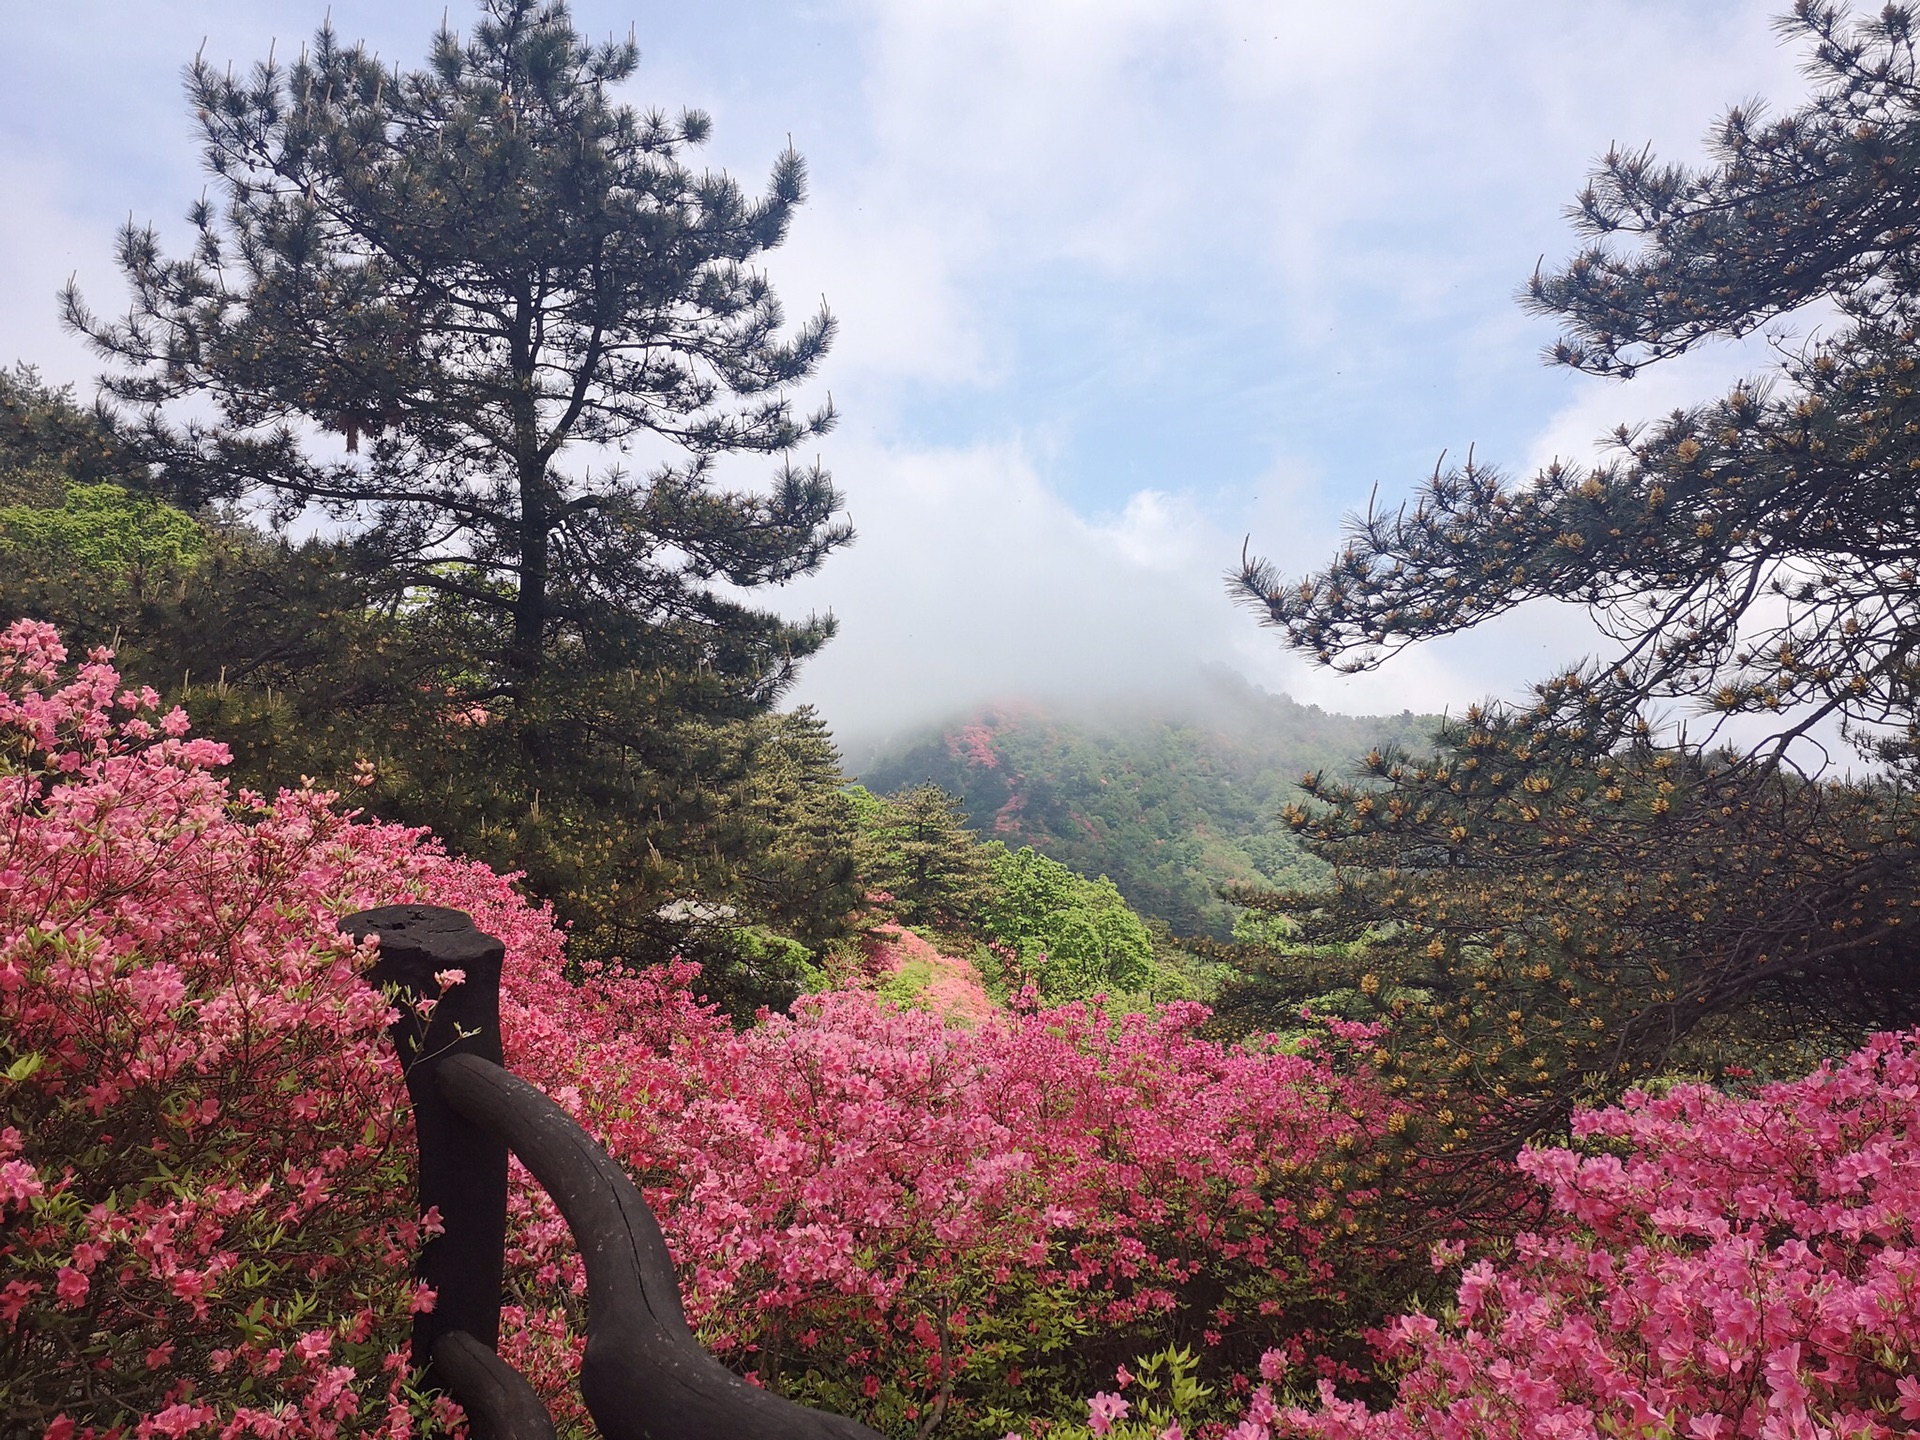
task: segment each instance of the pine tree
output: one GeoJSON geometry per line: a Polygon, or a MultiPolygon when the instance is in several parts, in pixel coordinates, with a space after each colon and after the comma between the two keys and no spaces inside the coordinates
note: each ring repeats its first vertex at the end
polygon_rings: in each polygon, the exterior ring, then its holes
{"type": "Polygon", "coordinates": [[[1293,582],[1249,559],[1234,588],[1297,648],[1340,669],[1369,669],[1406,644],[1471,627],[1542,596],[1588,606],[1622,647],[1584,675],[1612,736],[1628,734],[1648,701],[1679,697],[1715,716],[1752,715],[1769,724],[1770,757],[1831,718],[1900,757],[1920,692],[1920,248],[1920,61],[1915,52],[1916,7],[1897,3],[1856,24],[1843,4],[1801,0],[1780,28],[1807,41],[1817,94],[1803,107],[1771,121],[1753,104],[1730,108],[1711,138],[1706,168],[1659,163],[1647,150],[1611,150],[1571,212],[1590,243],[1560,271],[1533,276],[1526,303],[1568,326],[1548,358],[1596,375],[1628,376],[1715,338],[1744,335],[1816,302],[1830,302],[1841,318],[1770,373],[1741,381],[1726,396],[1617,433],[1611,456],[1593,467],[1555,461],[1521,485],[1474,461],[1436,473],[1412,506],[1364,516],[1344,552],[1324,573],[1293,582]]]}
{"type": "Polygon", "coordinates": [[[316,507],[351,532],[391,598],[432,596],[469,614],[478,685],[507,700],[530,697],[555,661],[604,667],[653,658],[665,633],[688,663],[716,665],[759,699],[769,697],[831,632],[828,622],[779,623],[721,592],[782,582],[810,570],[850,536],[827,474],[786,458],[833,423],[831,406],[802,414],[787,392],[811,374],[833,334],[825,309],[783,339],[780,302],[754,261],[781,241],[803,192],[803,162],[784,152],[764,198],[751,199],[726,175],[689,170],[681,157],[710,131],[704,114],[639,114],[610,95],[637,67],[635,45],[585,43],[560,0],[488,0],[468,41],[443,28],[422,71],[392,69],[325,26],[295,64],[261,63],[243,80],[196,59],[187,82],[217,193],[190,210],[198,241],[185,257],[166,257],[152,228],[126,227],[118,253],[134,302],[120,321],[98,319],[70,288],[66,319],[116,365],[105,390],[144,420],[143,446],[176,493],[196,499],[266,497],[282,521],[316,507]],[[782,457],[770,488],[721,489],[714,462],[735,451],[782,457]],[[180,419],[176,403],[193,399],[202,412],[180,419]]]}
{"type": "Polygon", "coordinates": [[[855,800],[866,810],[857,852],[862,876],[870,888],[891,897],[891,910],[904,923],[952,930],[975,924],[990,893],[992,874],[985,848],[970,829],[960,799],[933,783],[921,783],[877,799],[857,790],[855,800]]]}
{"type": "Polygon", "coordinates": [[[212,502],[247,501],[278,525],[318,513],[333,523],[329,543],[293,551],[232,530],[174,608],[213,616],[205,630],[149,615],[154,667],[185,686],[202,725],[233,742],[250,779],[349,786],[377,812],[432,826],[456,849],[516,870],[573,925],[576,955],[655,959],[656,909],[677,897],[726,895],[740,882],[747,833],[732,795],[752,776],[758,724],[804,660],[832,635],[830,617],[791,621],[747,603],[742,594],[807,573],[852,536],[827,472],[794,456],[834,423],[831,405],[804,411],[790,392],[812,375],[834,332],[825,309],[791,330],[758,261],[781,242],[804,189],[804,166],[789,149],[758,199],[723,174],[688,167],[710,126],[703,114],[639,113],[613,96],[638,65],[633,43],[587,44],[558,0],[486,0],[468,39],[442,28],[422,70],[391,68],[325,27],[294,64],[261,63],[242,79],[197,59],[187,77],[215,193],[189,212],[198,240],[185,256],[165,255],[153,229],[128,225],[118,247],[133,304],[121,319],[100,319],[70,289],[65,316],[111,363],[100,431],[132,450],[152,485],[210,521],[212,502]],[[287,611],[335,618],[278,626],[240,601],[290,584],[304,596],[304,573],[319,587],[287,611]],[[770,483],[722,482],[723,460],[771,457],[770,483]]]}
{"type": "Polygon", "coordinates": [[[1630,375],[1715,337],[1739,336],[1818,301],[1833,305],[1839,322],[1724,397],[1618,433],[1612,455],[1593,467],[1556,462],[1519,485],[1477,462],[1438,471],[1410,507],[1365,516],[1332,566],[1297,582],[1250,558],[1232,584],[1293,645],[1331,667],[1369,669],[1405,645],[1464,629],[1543,596],[1589,606],[1620,648],[1536,687],[1531,706],[1478,708],[1443,730],[1436,755],[1376,750],[1351,782],[1316,776],[1292,818],[1339,876],[1329,893],[1258,902],[1299,915],[1308,940],[1346,943],[1345,976],[1329,976],[1325,950],[1261,956],[1276,985],[1297,994],[1344,980],[1399,1010],[1387,1069],[1428,1118],[1422,1144],[1460,1155],[1497,1151],[1563,1123],[1577,1098],[1612,1092],[1674,1060],[1677,1045],[1719,1035],[1691,1060],[1749,1070],[1806,1061],[1818,1047],[1754,1044],[1755,1024],[1790,1041],[1920,1021],[1920,971],[1911,934],[1920,896],[1914,775],[1920,772],[1920,109],[1915,6],[1897,3],[1859,20],[1844,5],[1802,0],[1780,26],[1808,42],[1816,94],[1772,121],[1751,104],[1728,111],[1699,170],[1616,149],[1605,158],[1572,212],[1588,243],[1562,270],[1533,277],[1526,303],[1567,325],[1549,358],[1597,375],[1630,375]],[[1816,727],[1837,723],[1893,770],[1843,783],[1796,765],[1816,727]],[[1691,737],[1659,730],[1652,709],[1678,697],[1710,717],[1691,737]],[[1739,715],[1763,737],[1740,750],[1717,748],[1713,723],[1739,715]]]}
{"type": "Polygon", "coordinates": [[[825,723],[811,707],[768,717],[753,727],[750,768],[731,800],[730,811],[741,834],[733,847],[740,858],[730,890],[756,918],[811,946],[846,937],[849,919],[864,898],[855,858],[857,823],[855,802],[848,793],[839,752],[825,723]]]}

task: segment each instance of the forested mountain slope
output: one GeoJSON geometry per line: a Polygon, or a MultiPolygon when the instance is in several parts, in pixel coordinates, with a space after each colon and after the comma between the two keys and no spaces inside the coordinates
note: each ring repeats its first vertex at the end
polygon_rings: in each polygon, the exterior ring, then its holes
{"type": "Polygon", "coordinates": [[[1374,745],[1394,740],[1418,746],[1433,725],[1431,716],[1349,717],[1261,691],[1226,673],[1209,672],[1196,690],[1179,700],[1075,713],[1029,705],[995,706],[882,749],[857,766],[862,783],[882,792],[929,780],[958,795],[981,836],[1033,847],[1086,875],[1110,877],[1134,909],[1167,921],[1177,933],[1226,935],[1233,913],[1215,892],[1234,881],[1283,882],[1316,874],[1319,864],[1301,850],[1278,814],[1304,771],[1343,771],[1374,745]]]}

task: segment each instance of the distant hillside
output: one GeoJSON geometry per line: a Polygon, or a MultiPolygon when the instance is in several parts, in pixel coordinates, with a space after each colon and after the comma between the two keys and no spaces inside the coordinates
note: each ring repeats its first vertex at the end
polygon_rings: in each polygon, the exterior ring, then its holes
{"type": "Polygon", "coordinates": [[[929,779],[961,797],[972,823],[983,837],[1030,845],[1085,875],[1110,877],[1135,910],[1166,920],[1177,933],[1226,936],[1233,912],[1215,893],[1227,882],[1282,882],[1315,876],[1320,864],[1302,852],[1278,814],[1303,772],[1344,769],[1375,745],[1395,740],[1418,747],[1435,723],[1431,716],[1355,717],[1336,715],[1252,688],[1234,677],[1215,674],[1183,702],[1079,717],[1027,705],[995,707],[881,752],[860,767],[860,781],[880,793],[929,779]]]}

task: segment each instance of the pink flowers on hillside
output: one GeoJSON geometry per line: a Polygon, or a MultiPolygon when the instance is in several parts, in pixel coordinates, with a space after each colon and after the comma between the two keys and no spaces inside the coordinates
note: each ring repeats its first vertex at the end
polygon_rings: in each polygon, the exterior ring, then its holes
{"type": "MultiPolygon", "coordinates": [[[[1197,1005],[1119,1019],[1078,1004],[967,1028],[851,992],[817,997],[738,1034],[690,1000],[683,976],[590,976],[583,985],[532,983],[509,964],[508,1063],[561,1097],[641,1179],[680,1262],[694,1322],[717,1351],[772,1378],[807,1374],[810,1398],[905,1428],[936,1407],[1036,1404],[1035,1378],[1071,1388],[1168,1326],[1203,1332],[1252,1359],[1281,1338],[1306,1339],[1292,1303],[1333,1287],[1325,1236],[1349,1214],[1314,1166],[1343,1142],[1362,1149],[1383,1111],[1328,1053],[1262,1053],[1199,1038],[1197,1005]],[[1237,1302],[1196,1312],[1188,1296],[1212,1290],[1237,1302]]],[[[578,1273],[569,1238],[538,1194],[523,1194],[524,1225],[513,1261],[527,1300],[512,1351],[523,1367],[547,1373],[577,1302],[545,1287],[578,1273]]]]}
{"type": "Polygon", "coordinates": [[[558,936],[500,878],[442,855],[415,830],[355,823],[309,792],[233,799],[211,768],[225,762],[224,747],[188,736],[183,713],[160,714],[152,692],[123,690],[103,655],[71,669],[51,627],[20,621],[0,635],[0,1109],[0,1418],[55,1440],[117,1426],[150,1435],[294,1439],[412,1427],[401,1381],[419,1227],[411,1205],[410,1139],[397,1068],[383,1034],[388,1005],[358,979],[362,959],[333,932],[337,915],[372,903],[422,895],[473,910],[520,947],[558,957],[558,936]]]}
{"type": "MultiPolygon", "coordinates": [[[[418,831],[356,820],[312,792],[232,796],[214,771],[226,756],[95,657],[70,667],[49,627],[22,622],[0,633],[0,1428],[60,1440],[105,1436],[286,1440],[412,1433],[422,1412],[403,1368],[417,1245],[409,1126],[381,999],[334,927],[342,912],[414,897],[463,909],[508,945],[502,1009],[511,1066],[567,1105],[634,1172],[662,1217],[702,1338],[760,1379],[901,1434],[1035,1434],[1037,1418],[1133,1435],[1149,1408],[1123,1364],[1189,1335],[1249,1403],[1231,1440],[1656,1436],[1695,1440],[1884,1436],[1920,1431],[1920,1036],[1887,1036],[1817,1075],[1738,1098],[1695,1087],[1582,1115],[1575,1149],[1531,1151],[1520,1168],[1549,1191],[1556,1223],[1466,1265],[1447,1313],[1396,1320],[1383,1344],[1404,1375],[1396,1405],[1376,1413],[1326,1391],[1318,1409],[1285,1409],[1275,1391],[1302,1374],[1351,1379],[1321,1344],[1371,1267],[1400,1259],[1369,1204],[1370,1152],[1393,1117],[1357,1056],[1374,1031],[1336,1022],[1304,1047],[1207,1040],[1198,1006],[1119,1018],[1085,1004],[996,1016],[967,1028],[854,993],[819,996],[741,1033],[694,997],[692,966],[567,977],[560,934],[502,878],[447,856],[418,831]],[[1117,1372],[1129,1399],[1085,1396],[1117,1372]]],[[[504,1350],[566,1420],[585,1310],[578,1255],[550,1203],[521,1173],[513,1194],[504,1350]]]]}
{"type": "Polygon", "coordinates": [[[1685,1440],[1832,1440],[1920,1433],[1920,1034],[1880,1036],[1843,1063],[1742,1099],[1694,1086],[1581,1115],[1575,1132],[1588,1152],[1540,1148],[1522,1157],[1521,1168],[1548,1186],[1560,1228],[1519,1238],[1508,1260],[1481,1259],[1462,1274],[1455,1316],[1405,1316],[1392,1327],[1387,1347],[1408,1368],[1396,1406],[1379,1414],[1329,1398],[1318,1412],[1292,1411],[1276,1432],[1339,1440],[1511,1437],[1677,1436],[1685,1440]]]}

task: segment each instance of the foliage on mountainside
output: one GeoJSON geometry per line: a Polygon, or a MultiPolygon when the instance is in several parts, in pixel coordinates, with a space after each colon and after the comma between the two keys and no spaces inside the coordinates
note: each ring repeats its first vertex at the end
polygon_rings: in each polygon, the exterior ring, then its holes
{"type": "Polygon", "coordinates": [[[1228,937],[1234,910],[1217,892],[1225,884],[1290,884],[1322,878],[1328,871],[1298,844],[1279,812],[1297,796],[1296,782],[1308,771],[1341,768],[1378,743],[1419,744],[1432,721],[1417,716],[1346,718],[1263,693],[1225,675],[1211,675],[1189,705],[1080,718],[1031,707],[1000,707],[887,751],[859,768],[863,783],[878,791],[929,781],[959,796],[973,826],[983,837],[1031,847],[1087,877],[1108,877],[1135,910],[1168,923],[1176,934],[1228,937]]]}
{"type": "Polygon", "coordinates": [[[859,820],[854,854],[874,915],[930,933],[1001,1002],[1058,1004],[1099,995],[1144,1003],[1195,998],[1194,960],[1171,945],[1130,908],[1111,881],[1087,879],[1026,845],[1014,851],[998,840],[984,841],[968,826],[957,797],[925,781],[881,797],[856,784],[848,791],[859,820]]]}

